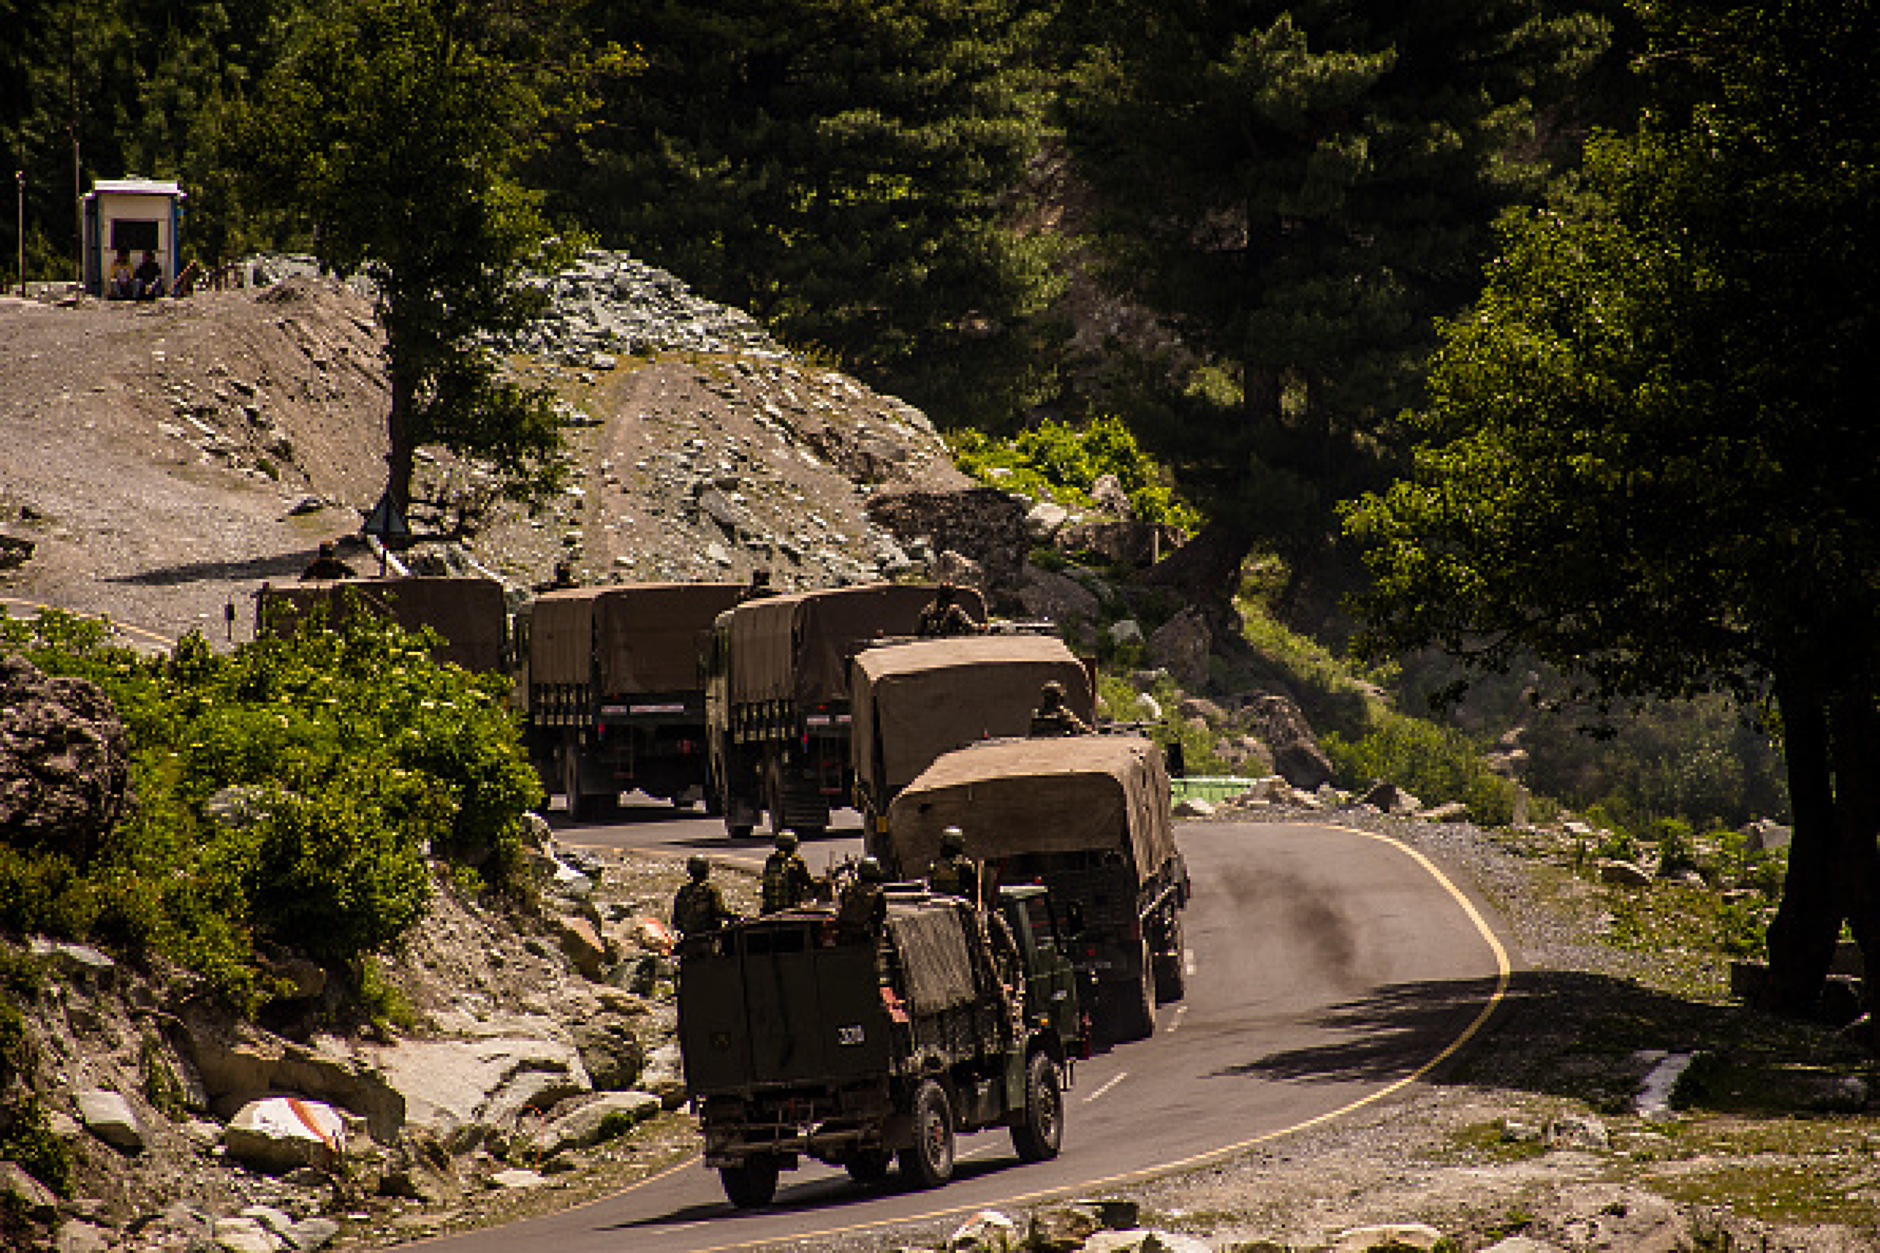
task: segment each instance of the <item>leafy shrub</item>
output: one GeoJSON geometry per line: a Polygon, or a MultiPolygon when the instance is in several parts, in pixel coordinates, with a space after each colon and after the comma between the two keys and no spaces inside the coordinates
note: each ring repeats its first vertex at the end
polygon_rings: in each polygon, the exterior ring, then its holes
{"type": "Polygon", "coordinates": [[[130,734],[136,805],[92,864],[0,846],[0,926],[156,948],[245,1002],[261,994],[253,953],[257,942],[301,950],[334,964],[393,949],[429,906],[429,855],[476,867],[480,880],[498,890],[526,892],[521,866],[522,816],[540,800],[540,782],[521,751],[504,681],[434,662],[430,633],[412,634],[361,613],[341,613],[333,621],[311,614],[290,639],[264,638],[222,655],[192,634],[167,657],[147,658],[110,646],[100,627],[55,613],[28,624],[0,615],[0,647],[20,652],[46,672],[92,678],[113,698],[130,734]]]}
{"type": "Polygon", "coordinates": [[[1379,715],[1370,730],[1354,743],[1332,730],[1319,738],[1342,786],[1355,790],[1386,779],[1411,792],[1426,804],[1465,802],[1474,821],[1489,825],[1506,824],[1513,818],[1514,784],[1487,769],[1476,746],[1462,733],[1391,712],[1379,715]]]}
{"type": "Polygon", "coordinates": [[[1199,516],[1173,492],[1168,473],[1142,450],[1122,418],[1106,414],[1081,427],[1048,419],[1006,442],[967,428],[949,437],[957,464],[972,476],[1030,496],[1052,500],[1070,507],[1087,508],[1094,503],[1089,494],[1100,476],[1113,474],[1127,495],[1137,518],[1191,532],[1199,526],[1199,516]]]}
{"type": "Polygon", "coordinates": [[[43,976],[32,958],[0,943],[0,1161],[13,1161],[60,1196],[70,1194],[71,1160],[69,1148],[51,1130],[47,1114],[34,1093],[32,1068],[35,1058],[21,1006],[41,991],[43,976]]]}

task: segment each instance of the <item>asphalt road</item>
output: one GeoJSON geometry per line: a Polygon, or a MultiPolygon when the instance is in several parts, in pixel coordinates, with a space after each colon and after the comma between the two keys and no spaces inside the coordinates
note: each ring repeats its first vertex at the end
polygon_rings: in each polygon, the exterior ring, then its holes
{"type": "MultiPolygon", "coordinates": [[[[681,1253],[794,1246],[814,1248],[879,1232],[881,1245],[949,1228],[973,1209],[1019,1207],[1057,1195],[1078,1194],[1233,1154],[1391,1097],[1484,1030],[1508,981],[1508,958],[1485,913],[1431,861],[1389,838],[1329,825],[1189,822],[1177,830],[1196,890],[1186,918],[1189,975],[1186,1001],[1161,1008],[1156,1035],[1078,1063],[1066,1099],[1065,1147],[1058,1160],[1020,1165],[1003,1130],[962,1137],[956,1179],[936,1192],[902,1191],[894,1173],[882,1191],[862,1191],[840,1170],[812,1162],[783,1176],[775,1205],[763,1211],[737,1211],[725,1200],[715,1174],[695,1160],[581,1208],[427,1245],[454,1253],[549,1249],[557,1253],[681,1253]]],[[[727,842],[719,825],[662,807],[628,811],[617,824],[563,829],[559,837],[574,844],[762,859],[764,840],[727,842]]],[[[860,847],[853,824],[804,849],[813,868],[860,847]]]]}

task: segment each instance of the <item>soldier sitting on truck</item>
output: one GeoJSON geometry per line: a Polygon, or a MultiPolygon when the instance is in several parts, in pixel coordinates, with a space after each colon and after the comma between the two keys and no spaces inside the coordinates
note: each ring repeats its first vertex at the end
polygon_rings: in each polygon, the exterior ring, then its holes
{"type": "Polygon", "coordinates": [[[717,886],[708,881],[710,863],[703,855],[694,855],[686,862],[690,880],[678,889],[673,902],[673,926],[682,938],[721,928],[737,919],[737,915],[728,908],[717,886]]]}
{"type": "Polygon", "coordinates": [[[1090,727],[1065,705],[1065,689],[1061,683],[1053,679],[1042,686],[1040,704],[1031,717],[1029,733],[1030,738],[1065,737],[1090,733],[1090,727]]]}
{"type": "Polygon", "coordinates": [[[944,582],[936,590],[934,597],[922,611],[917,621],[916,634],[922,637],[945,637],[981,634],[984,629],[957,601],[957,588],[944,582]]]}
{"type": "Polygon", "coordinates": [[[879,936],[886,919],[885,873],[878,859],[872,856],[864,856],[858,864],[855,878],[843,888],[838,904],[836,918],[838,934],[848,940],[867,939],[879,936]]]}
{"type": "Polygon", "coordinates": [[[929,866],[927,877],[930,889],[936,893],[960,897],[977,903],[980,889],[979,865],[965,855],[965,836],[958,826],[949,826],[943,830],[940,839],[940,857],[929,866]]]}
{"type": "Polygon", "coordinates": [[[792,832],[784,831],[775,836],[773,853],[767,858],[762,874],[762,913],[769,914],[795,908],[809,901],[816,893],[816,882],[805,861],[797,851],[798,839],[792,832]]]}

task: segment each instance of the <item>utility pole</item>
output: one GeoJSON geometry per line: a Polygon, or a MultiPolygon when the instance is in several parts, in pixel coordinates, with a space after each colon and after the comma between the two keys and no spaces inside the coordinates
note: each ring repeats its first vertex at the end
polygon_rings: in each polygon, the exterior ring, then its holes
{"type": "Polygon", "coordinates": [[[23,298],[27,296],[27,282],[24,269],[25,250],[24,223],[24,207],[26,182],[23,169],[16,170],[16,180],[18,195],[18,273],[20,285],[20,294],[23,298]]]}

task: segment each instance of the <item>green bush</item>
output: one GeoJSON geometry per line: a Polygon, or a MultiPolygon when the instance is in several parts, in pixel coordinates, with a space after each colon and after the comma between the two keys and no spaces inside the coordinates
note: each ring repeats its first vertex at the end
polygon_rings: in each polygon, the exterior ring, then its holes
{"type": "Polygon", "coordinates": [[[1515,785],[1487,769],[1476,746],[1462,733],[1398,714],[1384,712],[1361,738],[1354,742],[1331,730],[1320,737],[1321,745],[1332,763],[1340,785],[1355,791],[1379,780],[1388,780],[1410,792],[1427,805],[1459,801],[1467,804],[1472,821],[1487,825],[1505,824],[1512,821],[1515,785]]]}
{"type": "Polygon", "coordinates": [[[976,478],[1037,498],[1049,499],[1070,507],[1087,508],[1094,504],[1089,494],[1100,476],[1114,474],[1127,496],[1137,518],[1191,532],[1199,527],[1199,515],[1174,493],[1168,473],[1141,449],[1121,417],[1104,415],[1081,427],[1048,419],[1009,440],[998,440],[968,428],[949,437],[957,465],[976,478]]]}
{"type": "Polygon", "coordinates": [[[110,646],[100,627],[53,613],[30,624],[0,616],[0,647],[20,652],[47,673],[83,676],[100,684],[116,704],[131,737],[136,805],[89,865],[54,854],[0,846],[0,926],[156,948],[240,1001],[262,994],[253,953],[258,943],[298,949],[335,965],[394,948],[429,906],[429,855],[476,868],[480,880],[498,891],[527,892],[520,856],[523,813],[540,802],[540,783],[521,750],[501,677],[475,676],[431,659],[435,636],[409,633],[360,613],[342,613],[333,622],[312,614],[289,639],[265,638],[218,655],[198,636],[185,637],[169,656],[151,659],[110,646]],[[224,821],[210,812],[233,798],[238,814],[224,821]]]}

